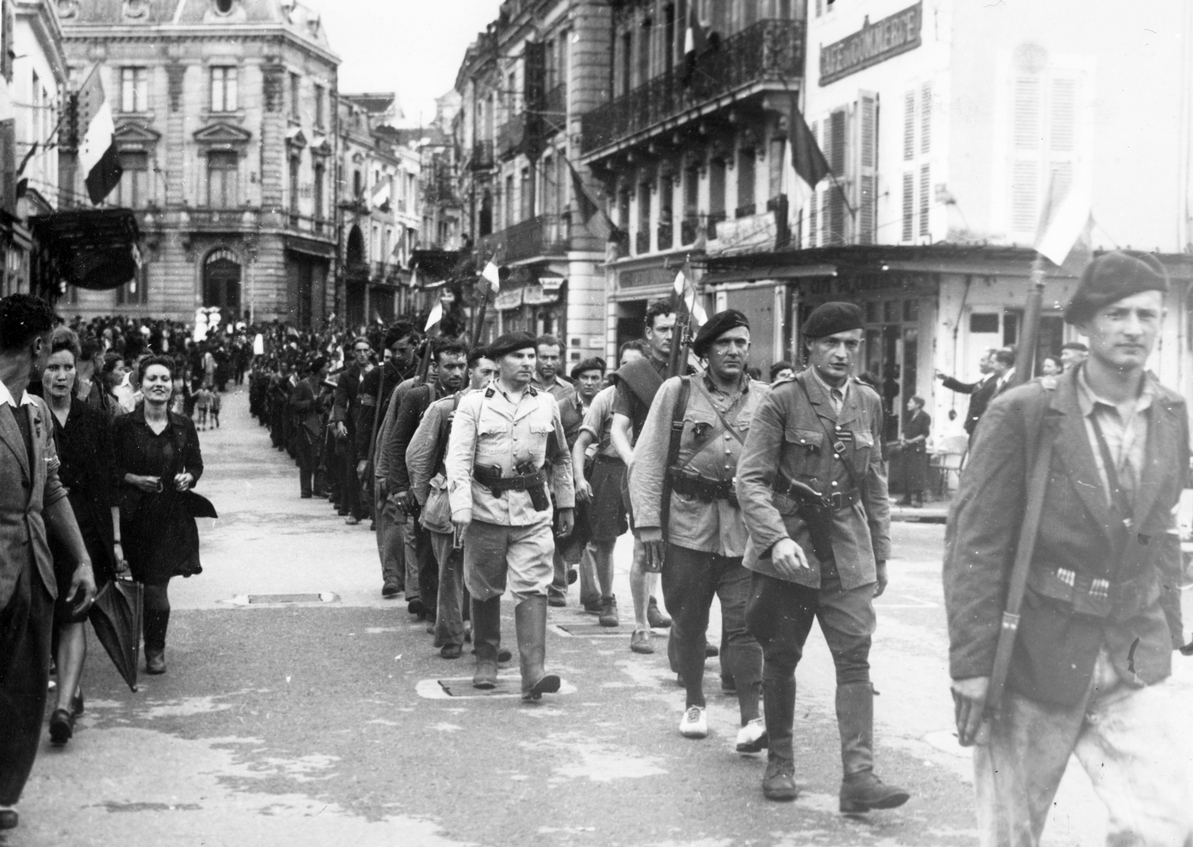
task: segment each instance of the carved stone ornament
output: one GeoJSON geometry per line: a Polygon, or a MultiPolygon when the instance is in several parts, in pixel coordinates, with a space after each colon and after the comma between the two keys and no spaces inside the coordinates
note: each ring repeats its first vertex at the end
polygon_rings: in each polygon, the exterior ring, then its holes
{"type": "Polygon", "coordinates": [[[77,17],[79,4],[78,0],[57,0],[57,10],[59,18],[65,20],[77,17]]]}
{"type": "Polygon", "coordinates": [[[148,16],[150,9],[149,0],[124,0],[123,9],[123,17],[130,20],[140,20],[144,19],[148,16]]]}

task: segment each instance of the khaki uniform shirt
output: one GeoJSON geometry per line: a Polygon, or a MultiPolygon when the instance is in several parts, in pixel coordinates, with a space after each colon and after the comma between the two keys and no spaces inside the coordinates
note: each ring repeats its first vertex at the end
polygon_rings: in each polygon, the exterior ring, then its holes
{"type": "Polygon", "coordinates": [[[487,388],[462,397],[453,419],[446,461],[446,475],[453,519],[469,519],[507,526],[527,526],[550,521],[552,509],[535,510],[529,492],[509,490],[494,494],[473,478],[473,466],[496,467],[504,478],[516,475],[515,467],[527,461],[536,468],[547,466],[546,484],[553,493],[557,508],[574,508],[574,485],[570,455],[563,432],[558,404],[553,396],[529,386],[519,398],[512,398],[504,392],[498,379],[487,388]],[[548,449],[553,436],[557,441],[548,449]]]}
{"type": "MultiPolygon", "coordinates": [[[[691,380],[688,404],[683,416],[683,426],[676,466],[695,472],[708,479],[733,481],[740,453],[757,407],[770,391],[769,385],[747,379],[743,380],[741,393],[733,397],[719,392],[705,373],[686,378],[691,380]],[[742,441],[724,427],[717,410],[728,420],[742,441]]],[[[629,470],[629,489],[636,525],[641,528],[659,527],[663,485],[666,474],[673,415],[680,391],[680,377],[674,377],[665,382],[656,396],[635,447],[634,458],[629,470]]],[[[671,497],[669,523],[664,535],[668,542],[687,549],[730,557],[741,557],[746,549],[747,536],[740,509],[721,498],[708,503],[692,496],[672,492],[671,497]]]]}

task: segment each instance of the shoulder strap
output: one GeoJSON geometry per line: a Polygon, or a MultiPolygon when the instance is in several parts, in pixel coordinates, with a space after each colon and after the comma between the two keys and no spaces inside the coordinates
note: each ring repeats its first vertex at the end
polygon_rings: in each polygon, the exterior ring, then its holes
{"type": "MultiPolygon", "coordinates": [[[[833,448],[837,453],[836,443],[838,439],[820,417],[810,399],[810,394],[804,381],[797,379],[804,396],[825,433],[828,440],[828,446],[833,448]]],[[[853,488],[860,491],[861,487],[857,472],[853,465],[851,459],[842,455],[842,462],[849,476],[853,488]]]]}
{"type": "MultiPolygon", "coordinates": [[[[664,468],[669,469],[674,465],[678,457],[686,412],[690,396],[691,384],[691,377],[684,376],[680,377],[679,392],[672,416],[667,460],[664,468]]],[[[669,523],[671,492],[670,474],[665,471],[663,475],[662,496],[660,507],[660,527],[665,533],[669,523]]]]}
{"type": "Polygon", "coordinates": [[[1037,432],[1038,451],[1032,468],[1027,495],[1027,502],[1008,588],[992,673],[987,691],[985,710],[987,715],[995,714],[1000,709],[1020,618],[1020,610],[1026,586],[1048,483],[1053,443],[1053,437],[1047,437],[1044,411],[1037,432]]]}
{"type": "MultiPolygon", "coordinates": [[[[737,440],[739,444],[744,446],[744,441],[734,426],[728,420],[718,407],[703,385],[697,380],[697,389],[705,396],[725,431],[731,435],[737,440]]],[[[691,378],[684,378],[690,380],[691,378]]]]}

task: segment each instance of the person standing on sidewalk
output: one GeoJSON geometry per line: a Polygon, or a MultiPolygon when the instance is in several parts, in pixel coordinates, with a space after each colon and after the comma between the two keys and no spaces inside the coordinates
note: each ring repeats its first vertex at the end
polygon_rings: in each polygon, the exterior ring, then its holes
{"type": "Polygon", "coordinates": [[[664,598],[673,616],[671,643],[677,668],[686,689],[686,704],[679,731],[687,738],[705,738],[708,732],[703,684],[708,619],[712,599],[719,596],[728,650],[725,663],[736,684],[741,721],[736,743],[739,752],[757,752],[766,745],[764,724],[758,714],[763,652],[745,627],[745,608],[751,575],[741,564],[748,537],[733,485],[738,457],[756,408],[769,392],[768,385],[751,380],[745,370],[750,346],[749,321],[740,311],[730,309],[713,315],[702,327],[690,347],[698,358],[707,360],[707,368],[702,374],[669,378],[660,388],[640,434],[629,471],[629,489],[636,522],[634,532],[645,550],[647,571],[661,573],[664,598]],[[667,514],[663,514],[665,491],[668,497],[667,514]],[[676,426],[683,426],[676,444],[676,426]]]}
{"type": "Polygon", "coordinates": [[[910,799],[907,790],[884,784],[873,772],[873,689],[870,678],[869,652],[876,621],[873,600],[886,589],[890,539],[890,510],[885,464],[882,456],[883,402],[875,391],[850,377],[864,338],[862,312],[855,304],[835,302],[816,307],[801,329],[810,365],[801,374],[777,383],[759,405],[737,467],[737,493],[750,537],[744,565],[752,571],[746,625],[764,649],[763,694],[769,743],[768,763],[762,786],[767,799],[791,801],[797,797],[792,739],[796,689],[795,671],[813,622],[818,620],[836,667],[836,708],[844,775],[839,794],[839,811],[853,813],[898,807],[910,799]]]}
{"type": "Polygon", "coordinates": [[[496,686],[500,625],[500,600],[508,585],[515,600],[516,635],[520,654],[523,700],[532,701],[559,690],[559,677],[544,670],[548,586],[553,576],[552,504],[547,489],[549,475],[558,513],[558,533],[564,537],[572,532],[574,498],[571,459],[567,451],[557,401],[530,385],[535,363],[535,338],[525,332],[501,335],[489,348],[500,372],[487,389],[462,398],[453,420],[446,464],[449,497],[456,542],[463,543],[465,583],[470,593],[474,644],[477,661],[473,685],[484,690],[496,686]]]}
{"type": "Polygon", "coordinates": [[[371,359],[372,343],[363,335],[353,340],[352,349],[353,362],[339,377],[337,381],[331,418],[333,431],[341,454],[340,476],[341,480],[341,501],[338,513],[346,518],[345,522],[350,525],[358,525],[363,515],[357,472],[356,435],[356,420],[359,410],[358,396],[362,377],[374,368],[371,359]]]}
{"type": "Polygon", "coordinates": [[[950,670],[960,744],[973,745],[979,838],[983,847],[1038,845],[1059,783],[1073,754],[1085,769],[1108,812],[1107,845],[1193,845],[1193,800],[1187,763],[1180,751],[1185,711],[1167,686],[1173,649],[1183,642],[1179,616],[1180,552],[1174,514],[1189,470],[1189,427],[1185,400],[1145,371],[1161,330],[1168,280],[1164,267],[1151,255],[1115,251],[1088,264],[1063,317],[1089,339],[1089,358],[1054,379],[1036,380],[1003,393],[986,411],[949,517],[943,578],[950,639],[950,670]],[[1017,634],[998,714],[984,712],[1010,577],[1029,497],[1040,509],[1017,634]],[[1031,489],[1040,463],[1044,491],[1031,489]]]}
{"type": "Polygon", "coordinates": [[[0,452],[0,831],[17,827],[19,820],[15,808],[38,753],[50,679],[50,640],[54,624],[54,602],[57,590],[48,535],[60,540],[76,564],[66,599],[78,614],[85,614],[95,597],[95,575],[65,489],[58,477],[58,457],[54,445],[54,425],[45,402],[25,391],[31,379],[43,372],[50,357],[50,333],[54,326],[54,312],[45,301],[27,294],[13,294],[0,301],[0,452]]]}
{"type": "Polygon", "coordinates": [[[320,399],[323,395],[322,383],[327,378],[328,366],[326,358],[318,355],[308,366],[305,378],[299,381],[289,398],[289,405],[296,418],[296,441],[300,473],[300,498],[324,497],[323,480],[319,471],[323,433],[323,411],[320,405],[320,399]]]}

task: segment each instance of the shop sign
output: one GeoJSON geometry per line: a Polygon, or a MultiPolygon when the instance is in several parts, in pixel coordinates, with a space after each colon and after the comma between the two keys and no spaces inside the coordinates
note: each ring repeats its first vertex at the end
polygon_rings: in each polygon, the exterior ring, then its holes
{"type": "Polygon", "coordinates": [[[658,266],[652,267],[622,270],[618,274],[618,284],[620,288],[634,288],[652,286],[661,286],[670,287],[675,275],[674,271],[658,266]]]}
{"type": "Polygon", "coordinates": [[[495,300],[495,309],[499,311],[503,311],[520,307],[523,301],[523,289],[519,288],[512,290],[499,292],[495,300]]]}
{"type": "Polygon", "coordinates": [[[832,44],[820,49],[820,86],[825,86],[856,72],[918,47],[921,43],[922,15],[922,0],[914,5],[872,24],[867,15],[860,30],[832,44]]]}

